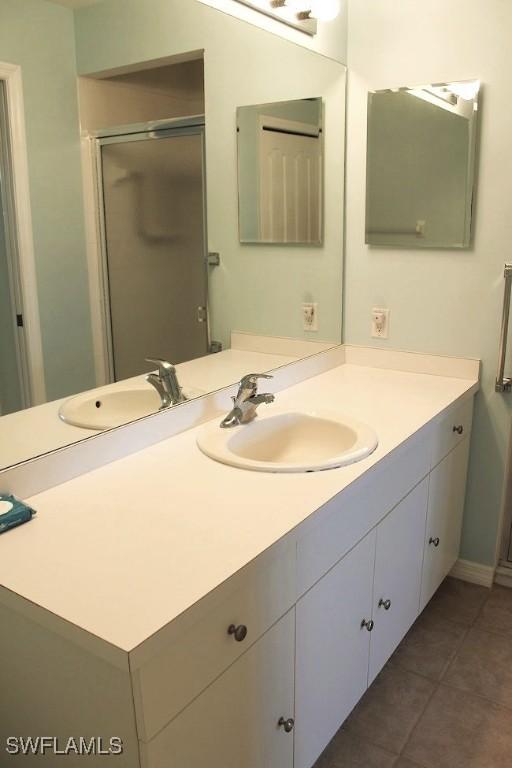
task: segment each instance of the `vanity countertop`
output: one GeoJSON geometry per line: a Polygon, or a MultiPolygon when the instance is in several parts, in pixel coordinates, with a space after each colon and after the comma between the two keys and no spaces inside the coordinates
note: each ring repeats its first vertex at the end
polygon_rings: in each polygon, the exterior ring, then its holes
{"type": "Polygon", "coordinates": [[[372,425],[379,437],[379,446],[373,454],[359,463],[325,472],[298,474],[271,474],[241,470],[219,464],[203,455],[195,445],[199,426],[28,499],[39,515],[31,522],[0,536],[0,585],[123,650],[130,651],[183,612],[289,532],[454,402],[473,395],[479,387],[475,379],[453,378],[344,364],[278,393],[276,401],[279,408],[313,409],[316,405],[341,412],[372,425]]]}

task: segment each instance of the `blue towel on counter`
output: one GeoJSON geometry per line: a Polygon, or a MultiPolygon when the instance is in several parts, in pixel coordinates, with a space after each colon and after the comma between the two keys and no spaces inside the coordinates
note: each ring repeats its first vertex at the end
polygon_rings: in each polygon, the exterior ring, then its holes
{"type": "Polygon", "coordinates": [[[5,532],[10,529],[29,521],[36,514],[35,510],[22,502],[12,495],[6,494],[0,494],[0,534],[5,532]]]}

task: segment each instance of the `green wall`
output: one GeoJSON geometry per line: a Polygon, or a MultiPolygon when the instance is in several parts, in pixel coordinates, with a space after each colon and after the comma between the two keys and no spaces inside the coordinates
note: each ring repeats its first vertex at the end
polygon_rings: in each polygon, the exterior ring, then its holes
{"type": "Polygon", "coordinates": [[[47,396],[49,400],[92,387],[95,383],[89,303],[82,195],[73,16],[72,11],[43,0],[0,0],[0,61],[21,65],[24,95],[32,218],[47,396]]]}
{"type": "Polygon", "coordinates": [[[510,203],[512,109],[507,95],[510,91],[512,4],[498,0],[451,0],[429,0],[428,15],[421,0],[398,3],[394,0],[381,0],[377,7],[372,0],[355,0],[349,4],[349,72],[347,192],[347,227],[345,289],[345,337],[349,343],[396,348],[430,353],[480,358],[483,362],[481,388],[476,403],[461,553],[462,559],[494,565],[499,534],[504,486],[509,473],[507,454],[511,421],[512,396],[494,392],[503,291],[503,264],[511,259],[512,221],[510,203]],[[483,86],[480,116],[478,180],[475,204],[475,233],[472,247],[465,251],[370,248],[364,245],[366,145],[366,103],[368,90],[470,79],[481,78],[483,86]],[[370,340],[370,314],[372,306],[388,306],[391,311],[389,341],[370,340]]]}
{"type": "Polygon", "coordinates": [[[75,13],[78,72],[88,74],[192,51],[204,50],[209,248],[221,253],[221,266],[211,273],[211,304],[213,337],[228,345],[231,330],[300,338],[306,335],[302,326],[301,302],[314,300],[319,306],[319,332],[306,337],[339,343],[341,339],[341,320],[343,248],[343,218],[345,70],[341,64],[193,0],[104,0],[104,2],[80,9],[75,13]],[[315,248],[283,246],[240,245],[238,235],[236,106],[322,96],[325,104],[326,201],[324,246],[315,248]]]}

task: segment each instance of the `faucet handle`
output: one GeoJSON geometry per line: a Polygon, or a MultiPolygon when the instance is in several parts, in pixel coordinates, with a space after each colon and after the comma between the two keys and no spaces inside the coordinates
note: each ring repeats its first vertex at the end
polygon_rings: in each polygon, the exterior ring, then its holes
{"type": "Polygon", "coordinates": [[[175,367],[169,362],[163,359],[157,358],[146,358],[145,361],[152,364],[157,365],[160,377],[175,371],[175,367]]]}
{"type": "Polygon", "coordinates": [[[259,379],[272,379],[274,375],[261,373],[259,374],[250,374],[246,375],[241,379],[240,384],[240,388],[244,389],[247,388],[256,388],[259,379]]]}

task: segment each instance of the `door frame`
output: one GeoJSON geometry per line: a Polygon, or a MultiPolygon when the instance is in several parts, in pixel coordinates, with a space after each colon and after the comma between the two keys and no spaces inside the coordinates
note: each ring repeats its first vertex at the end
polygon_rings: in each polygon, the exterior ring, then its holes
{"type": "Polygon", "coordinates": [[[15,313],[23,317],[23,327],[16,326],[18,363],[22,388],[22,401],[25,408],[46,402],[46,388],[35,261],[30,195],[22,74],[20,66],[0,61],[0,79],[4,84],[7,106],[7,133],[9,174],[8,205],[11,209],[7,216],[9,223],[7,235],[10,247],[10,270],[15,313]]]}
{"type": "Polygon", "coordinates": [[[208,302],[208,280],[207,257],[208,251],[207,230],[206,182],[205,131],[204,114],[197,116],[119,126],[90,133],[83,136],[82,145],[82,153],[85,179],[84,186],[88,237],[89,283],[93,321],[93,334],[95,357],[96,381],[97,386],[114,383],[114,368],[106,237],[101,149],[104,145],[137,141],[156,140],[181,135],[200,134],[202,139],[203,199],[203,232],[205,293],[207,298],[206,329],[208,350],[210,343],[210,316],[208,302]]]}

